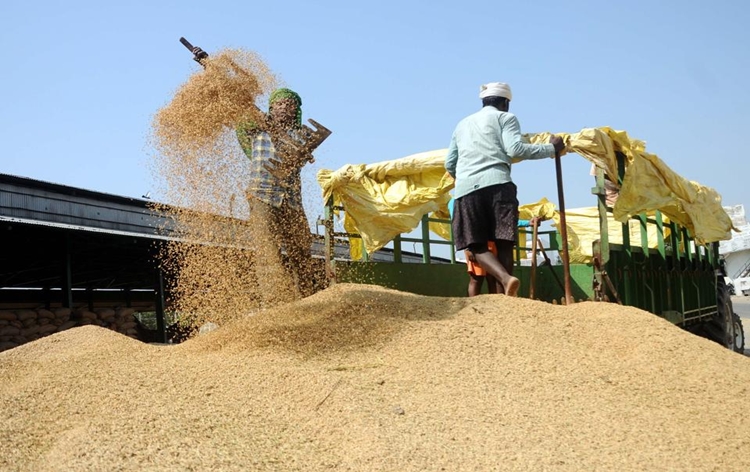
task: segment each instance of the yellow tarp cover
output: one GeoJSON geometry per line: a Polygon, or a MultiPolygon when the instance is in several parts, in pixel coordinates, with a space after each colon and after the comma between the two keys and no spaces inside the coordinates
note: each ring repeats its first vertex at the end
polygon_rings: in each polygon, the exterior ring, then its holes
{"type": "MultiPolygon", "coordinates": [[[[600,230],[599,213],[597,207],[566,209],[566,223],[569,245],[568,250],[570,263],[588,264],[592,262],[593,256],[593,249],[592,245],[595,240],[600,239],[600,230]]],[[[610,243],[623,244],[623,229],[622,224],[616,221],[610,212],[608,215],[608,237],[610,243]]],[[[630,245],[641,246],[641,235],[640,222],[635,220],[629,220],[630,245]]],[[[658,246],[657,227],[653,224],[647,224],[648,248],[654,248],[658,246]]],[[[559,214],[556,210],[553,219],[558,229],[560,224],[559,214]]],[[[664,237],[668,238],[670,234],[668,227],[664,227],[664,237]]],[[[653,219],[654,211],[646,214],[653,219]]]]}
{"type": "MultiPolygon", "coordinates": [[[[617,169],[615,152],[620,151],[626,156],[626,171],[618,199],[613,209],[615,221],[623,222],[640,213],[659,210],[673,221],[687,228],[698,244],[702,244],[731,239],[732,221],[722,207],[720,195],[713,189],[681,177],[655,155],[646,152],[644,141],[632,139],[623,131],[616,131],[607,127],[597,128],[588,128],[573,134],[557,134],[565,140],[566,152],[579,154],[613,177],[617,176],[617,169]]],[[[547,143],[551,133],[527,135],[531,143],[547,143]]]]}
{"type": "MultiPolygon", "coordinates": [[[[417,154],[400,159],[372,164],[346,165],[336,171],[322,170],[317,173],[317,180],[323,191],[324,202],[332,198],[335,205],[345,207],[344,228],[347,232],[361,234],[368,254],[377,251],[399,234],[409,232],[418,226],[424,214],[442,211],[438,217],[448,217],[447,204],[451,197],[449,193],[455,182],[445,171],[444,164],[446,151],[444,149],[417,154]]],[[[361,259],[361,246],[355,242],[351,246],[352,259],[361,259]]],[[[442,227],[436,233],[448,240],[450,235],[442,227]]]]}
{"type": "MultiPolygon", "coordinates": [[[[371,253],[383,247],[398,234],[407,233],[417,227],[423,215],[430,213],[433,217],[448,218],[447,205],[454,182],[444,170],[446,148],[413,155],[401,159],[371,164],[346,165],[336,171],[324,170],[318,171],[317,180],[323,191],[324,201],[333,198],[335,204],[345,207],[344,228],[348,232],[361,234],[367,251],[371,253]]],[[[698,244],[730,239],[732,226],[730,218],[722,208],[720,195],[713,189],[685,179],[674,172],[656,156],[645,151],[645,143],[629,137],[626,132],[604,128],[588,128],[573,134],[559,133],[566,143],[566,152],[579,154],[613,177],[617,175],[615,151],[621,151],[626,157],[626,173],[614,210],[614,219],[622,223],[637,214],[659,210],[671,220],[689,229],[698,244]]],[[[590,239],[599,227],[587,224],[587,231],[580,230],[568,239],[578,238],[576,260],[581,262],[590,260],[590,239]]],[[[530,205],[542,214],[522,211],[521,218],[528,219],[532,216],[541,216],[548,220],[551,202],[536,208],[545,201],[530,205]]],[[[575,232],[576,218],[589,219],[588,211],[568,210],[568,224],[575,232]]],[[[525,135],[531,143],[547,143],[551,133],[525,135]]],[[[430,228],[439,235],[449,239],[448,225],[431,223],[430,228]]],[[[362,257],[360,244],[352,244],[352,259],[358,259],[362,257]]],[[[640,243],[640,234],[631,240],[634,245],[640,243]]],[[[610,227],[621,228],[611,220],[610,227]]]]}

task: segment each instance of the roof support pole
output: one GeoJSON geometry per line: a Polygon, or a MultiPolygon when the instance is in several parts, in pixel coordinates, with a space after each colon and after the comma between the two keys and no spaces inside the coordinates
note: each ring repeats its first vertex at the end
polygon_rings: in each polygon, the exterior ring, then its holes
{"type": "Polygon", "coordinates": [[[72,310],[73,306],[72,289],[72,276],[71,245],[70,234],[66,232],[64,240],[63,256],[62,297],[62,306],[72,310]]]}
{"type": "Polygon", "coordinates": [[[158,342],[166,343],[167,339],[165,323],[165,309],[164,286],[163,272],[160,267],[157,266],[155,276],[155,288],[154,292],[155,296],[155,306],[158,342]]]}

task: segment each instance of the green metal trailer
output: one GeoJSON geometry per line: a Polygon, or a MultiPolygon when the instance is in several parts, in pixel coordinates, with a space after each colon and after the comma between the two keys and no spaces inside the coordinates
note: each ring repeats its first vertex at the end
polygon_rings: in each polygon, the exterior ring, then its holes
{"type": "MultiPolygon", "coordinates": [[[[593,244],[593,261],[589,264],[568,264],[569,296],[566,297],[565,264],[550,259],[547,254],[552,253],[564,257],[561,235],[555,230],[539,231],[536,238],[530,237],[533,230],[519,229],[522,236],[516,251],[514,275],[522,281],[519,296],[547,302],[564,304],[567,300],[617,303],[646,310],[694,333],[711,339],[738,352],[744,351],[744,334],[740,318],[734,313],[728,289],[724,282],[725,272],[718,250],[718,242],[705,245],[696,244],[689,231],[673,222],[667,222],[659,210],[649,216],[642,214],[633,218],[640,227],[640,240],[632,242],[629,225],[622,223],[622,244],[610,244],[607,213],[613,211],[606,203],[603,172],[599,169],[592,192],[596,197],[600,223],[599,237],[593,244]],[[648,230],[655,226],[657,238],[656,247],[649,247],[648,230]],[[522,264],[522,253],[532,252],[531,265],[522,264]],[[537,258],[543,256],[545,261],[537,265],[537,258]]],[[[465,296],[468,278],[465,264],[456,261],[452,240],[431,239],[429,228],[431,222],[446,223],[450,221],[422,216],[421,237],[398,236],[393,241],[393,262],[376,262],[369,260],[367,253],[361,262],[333,258],[334,243],[348,238],[351,244],[359,244],[359,235],[334,231],[334,211],[347,211],[329,202],[325,210],[325,244],[328,249],[326,259],[330,282],[368,283],[429,296],[465,296]],[[405,243],[421,247],[422,263],[405,263],[401,256],[405,243]],[[432,245],[449,246],[450,257],[442,259],[432,257],[432,245]]],[[[620,154],[618,160],[620,182],[624,174],[624,157],[620,154]]]]}

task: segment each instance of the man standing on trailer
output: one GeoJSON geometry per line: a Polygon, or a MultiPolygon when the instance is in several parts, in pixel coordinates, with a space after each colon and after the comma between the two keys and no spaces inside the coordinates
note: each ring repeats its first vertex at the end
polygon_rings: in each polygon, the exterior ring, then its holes
{"type": "Polygon", "coordinates": [[[445,164],[446,171],[456,179],[453,229],[456,248],[468,250],[472,261],[477,263],[500,283],[504,293],[516,297],[520,286],[520,280],[513,276],[513,249],[517,236],[518,210],[517,189],[511,178],[511,161],[518,160],[553,158],[564,150],[563,140],[557,136],[551,136],[549,144],[529,144],[523,141],[518,120],[515,115],[508,112],[512,94],[509,84],[494,82],[479,87],[483,108],[460,121],[453,134],[445,164]],[[488,241],[494,241],[497,248],[497,257],[488,250],[488,241]]]}

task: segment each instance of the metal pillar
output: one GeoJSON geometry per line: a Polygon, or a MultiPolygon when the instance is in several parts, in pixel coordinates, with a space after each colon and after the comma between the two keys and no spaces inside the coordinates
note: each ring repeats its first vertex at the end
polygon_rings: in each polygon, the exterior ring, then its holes
{"type": "Polygon", "coordinates": [[[592,188],[592,193],[597,195],[597,206],[600,224],[600,236],[601,258],[599,262],[603,268],[609,260],[610,253],[609,246],[608,213],[606,198],[606,192],[604,171],[598,167],[596,170],[596,187],[592,188]]]}
{"type": "Polygon", "coordinates": [[[401,243],[402,245],[401,236],[400,234],[395,237],[393,241],[394,257],[394,262],[397,263],[402,263],[402,250],[401,243]]]}
{"type": "Polygon", "coordinates": [[[86,289],[86,295],[89,312],[94,310],[93,287],[89,286],[86,289]]]}
{"type": "Polygon", "coordinates": [[[155,276],[155,285],[156,317],[158,338],[159,342],[166,343],[167,341],[165,322],[165,315],[164,282],[162,268],[157,268],[155,276]]]}
{"type": "MultiPolygon", "coordinates": [[[[633,263],[632,252],[630,242],[630,225],[629,220],[622,224],[622,232],[623,248],[625,256],[625,263],[622,272],[623,283],[624,289],[622,294],[622,298],[625,305],[632,306],[634,301],[634,296],[631,284],[631,267],[633,263]]],[[[618,179],[618,186],[622,187],[626,170],[625,165],[626,156],[621,152],[616,152],[618,179]]]]}
{"type": "Polygon", "coordinates": [[[63,260],[62,295],[62,307],[73,309],[72,286],[71,250],[70,234],[66,233],[65,238],[63,260]]]}
{"type": "Polygon", "coordinates": [[[324,213],[324,251],[326,270],[327,281],[330,286],[336,282],[335,265],[334,241],[333,202],[332,196],[325,204],[324,213]]]}
{"type": "Polygon", "coordinates": [[[45,284],[43,288],[43,293],[45,309],[49,310],[51,309],[52,299],[51,288],[49,284],[45,284]]]}
{"type": "Polygon", "coordinates": [[[595,178],[596,186],[592,188],[592,194],[597,195],[597,206],[600,226],[599,239],[594,241],[593,246],[594,262],[594,280],[593,282],[595,299],[599,301],[608,300],[607,289],[609,289],[613,296],[619,301],[619,298],[608,275],[607,266],[610,256],[608,224],[608,210],[606,198],[606,192],[605,175],[603,169],[596,167],[595,178]]]}
{"type": "Polygon", "coordinates": [[[423,248],[423,263],[430,264],[431,260],[429,226],[428,215],[426,214],[422,216],[421,223],[422,242],[423,248]]]}

